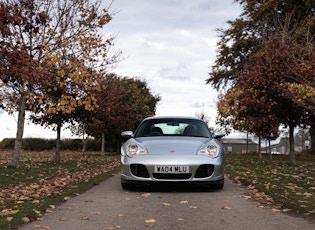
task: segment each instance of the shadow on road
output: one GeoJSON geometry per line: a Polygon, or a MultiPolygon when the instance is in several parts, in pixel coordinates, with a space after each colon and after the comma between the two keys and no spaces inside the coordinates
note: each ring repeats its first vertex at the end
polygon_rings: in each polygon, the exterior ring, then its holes
{"type": "Polygon", "coordinates": [[[203,192],[212,193],[216,193],[222,191],[222,189],[217,189],[211,188],[208,186],[197,185],[193,184],[181,183],[154,183],[156,184],[144,185],[140,185],[132,189],[126,189],[126,191],[143,192],[149,192],[154,193],[154,192],[175,193],[187,193],[198,192],[202,193],[203,192]]]}

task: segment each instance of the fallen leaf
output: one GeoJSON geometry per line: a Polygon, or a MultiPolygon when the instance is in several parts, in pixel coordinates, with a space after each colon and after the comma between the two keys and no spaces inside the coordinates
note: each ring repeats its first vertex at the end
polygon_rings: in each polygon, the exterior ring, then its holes
{"type": "Polygon", "coordinates": [[[169,203],[163,203],[163,206],[171,206],[171,204],[169,203]]]}
{"type": "Polygon", "coordinates": [[[22,221],[25,223],[31,222],[29,221],[31,220],[27,217],[22,217],[22,221]]]}
{"type": "Polygon", "coordinates": [[[231,207],[224,205],[224,207],[223,205],[221,209],[224,210],[231,210],[231,207]]]}
{"type": "Polygon", "coordinates": [[[303,193],[304,196],[308,198],[312,197],[314,195],[312,193],[308,193],[307,192],[303,193]]]}
{"type": "Polygon", "coordinates": [[[157,221],[154,219],[149,219],[145,220],[145,223],[155,223],[157,221]]]}
{"type": "Polygon", "coordinates": [[[90,219],[88,218],[90,217],[85,216],[84,216],[79,219],[85,221],[90,219]]]}
{"type": "Polygon", "coordinates": [[[60,220],[58,221],[68,221],[68,218],[62,217],[58,219],[60,220]]]}
{"type": "Polygon", "coordinates": [[[190,209],[197,209],[197,206],[189,206],[190,209]]]}
{"type": "Polygon", "coordinates": [[[9,222],[13,220],[13,217],[8,217],[5,219],[9,222]]]}
{"type": "Polygon", "coordinates": [[[180,204],[188,204],[188,201],[186,200],[182,201],[181,200],[180,204]]]}
{"type": "Polygon", "coordinates": [[[154,227],[154,223],[157,221],[154,219],[147,219],[149,220],[145,220],[146,226],[147,227],[154,227]]]}
{"type": "Polygon", "coordinates": [[[285,208],[287,209],[282,209],[282,212],[288,212],[292,210],[285,208]]]}
{"type": "Polygon", "coordinates": [[[19,210],[11,210],[10,212],[11,214],[15,214],[19,212],[19,210]]]}
{"type": "Polygon", "coordinates": [[[179,221],[183,221],[185,219],[181,218],[176,219],[179,221]]]}
{"type": "Polygon", "coordinates": [[[315,213],[315,209],[311,210],[313,211],[309,211],[310,214],[314,214],[315,213]]]}
{"type": "Polygon", "coordinates": [[[275,212],[280,212],[280,210],[275,208],[272,208],[272,211],[275,212]]]}
{"type": "Polygon", "coordinates": [[[144,197],[150,197],[152,195],[149,193],[145,193],[141,195],[144,197]]]}

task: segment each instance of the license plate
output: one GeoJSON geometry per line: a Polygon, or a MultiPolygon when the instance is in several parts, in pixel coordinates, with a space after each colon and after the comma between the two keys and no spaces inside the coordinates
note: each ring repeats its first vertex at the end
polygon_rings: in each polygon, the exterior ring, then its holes
{"type": "Polygon", "coordinates": [[[174,174],[185,173],[189,173],[189,166],[155,166],[154,168],[154,172],[157,173],[170,173],[174,174]]]}

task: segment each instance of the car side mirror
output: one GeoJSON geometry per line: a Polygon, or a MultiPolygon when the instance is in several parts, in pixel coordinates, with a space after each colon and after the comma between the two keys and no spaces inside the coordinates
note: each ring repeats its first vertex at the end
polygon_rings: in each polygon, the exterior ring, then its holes
{"type": "Polygon", "coordinates": [[[132,131],[123,131],[121,134],[123,142],[124,142],[133,137],[134,135],[132,131]]]}
{"type": "Polygon", "coordinates": [[[217,138],[221,138],[225,136],[225,134],[221,132],[214,132],[213,134],[214,138],[219,139],[217,138]]]}

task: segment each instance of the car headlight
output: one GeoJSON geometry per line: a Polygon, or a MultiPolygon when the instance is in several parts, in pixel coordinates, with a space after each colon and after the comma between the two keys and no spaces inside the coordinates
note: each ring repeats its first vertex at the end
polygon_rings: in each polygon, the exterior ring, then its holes
{"type": "Polygon", "coordinates": [[[145,155],[147,154],[147,150],[146,149],[142,147],[138,144],[134,142],[130,142],[132,143],[127,144],[125,149],[126,153],[129,157],[134,157],[138,155],[145,155]]]}
{"type": "Polygon", "coordinates": [[[215,144],[209,144],[207,145],[202,148],[198,150],[197,154],[201,155],[205,155],[210,157],[213,158],[217,157],[219,154],[219,147],[215,144]]]}

